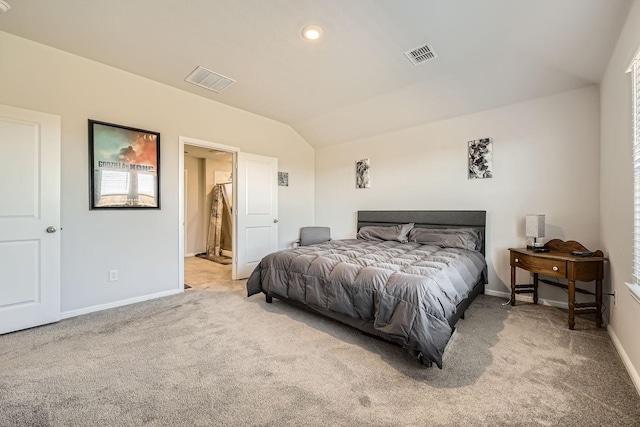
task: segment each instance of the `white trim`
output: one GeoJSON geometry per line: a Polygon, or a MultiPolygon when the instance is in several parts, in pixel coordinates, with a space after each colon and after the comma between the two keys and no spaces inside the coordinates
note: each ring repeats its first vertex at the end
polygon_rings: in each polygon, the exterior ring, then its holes
{"type": "Polygon", "coordinates": [[[198,254],[196,253],[189,253],[185,254],[185,257],[194,257],[198,254]]]}
{"type": "MultiPolygon", "coordinates": [[[[237,152],[241,150],[238,147],[221,144],[209,141],[203,140],[187,137],[180,136],[179,141],[183,149],[185,144],[207,148],[211,148],[216,150],[230,152],[237,152]]],[[[182,152],[184,155],[184,148],[182,152]]]]}
{"type": "Polygon", "coordinates": [[[633,365],[624,348],[617,337],[613,328],[609,324],[607,330],[615,347],[618,352],[629,375],[639,395],[640,395],[640,376],[637,370],[633,365]]]}
{"type": "Polygon", "coordinates": [[[232,258],[233,253],[232,252],[227,250],[221,249],[221,255],[231,258],[232,258]]]}
{"type": "MultiPolygon", "coordinates": [[[[552,300],[539,298],[538,303],[542,305],[550,306],[563,309],[568,309],[568,302],[552,300]]],[[[485,295],[500,297],[503,297],[510,300],[510,292],[497,291],[485,288],[485,295]]],[[[517,301],[533,303],[533,299],[532,295],[517,295],[517,301]]]]}
{"type": "Polygon", "coordinates": [[[128,299],[105,304],[102,304],[76,310],[72,310],[61,313],[61,320],[95,312],[132,304],[149,300],[168,296],[181,293],[184,291],[182,284],[179,289],[170,290],[148,295],[145,295],[128,299]]]}
{"type": "Polygon", "coordinates": [[[633,67],[636,60],[640,59],[640,46],[635,52],[630,61],[625,73],[629,73],[632,72],[633,67]]]}
{"type": "MultiPolygon", "coordinates": [[[[633,184],[634,191],[633,198],[633,216],[634,222],[632,254],[633,255],[632,274],[637,284],[640,267],[640,239],[638,235],[640,228],[638,224],[640,217],[640,209],[638,205],[640,178],[639,162],[640,160],[640,123],[638,123],[640,111],[640,83],[639,79],[640,53],[640,47],[636,52],[629,68],[632,73],[631,77],[632,89],[632,130],[633,134],[632,145],[632,154],[633,184]]],[[[638,301],[637,296],[632,287],[629,287],[632,296],[638,301]]]]}
{"type": "Polygon", "coordinates": [[[628,288],[631,295],[634,300],[640,304],[640,286],[636,284],[625,282],[625,284],[628,288]]]}
{"type": "MultiPolygon", "coordinates": [[[[184,239],[183,241],[185,253],[188,249],[188,227],[185,221],[183,225],[184,233],[184,239]]],[[[184,194],[183,192],[184,197],[187,197],[188,189],[188,169],[185,168],[183,172],[184,178],[184,194]]],[[[188,218],[188,205],[185,200],[183,200],[184,206],[183,214],[185,219],[188,218]]],[[[189,256],[188,254],[184,256],[189,256]]]]}

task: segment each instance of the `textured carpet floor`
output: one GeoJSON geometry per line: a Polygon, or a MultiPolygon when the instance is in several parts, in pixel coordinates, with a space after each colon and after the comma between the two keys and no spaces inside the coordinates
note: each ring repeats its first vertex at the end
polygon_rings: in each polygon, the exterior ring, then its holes
{"type": "Polygon", "coordinates": [[[65,320],[52,325],[0,336],[0,426],[100,426],[190,426],[194,425],[317,426],[532,425],[630,426],[640,424],[640,400],[605,330],[596,330],[591,320],[579,319],[575,331],[566,330],[566,314],[557,309],[527,304],[503,308],[501,299],[481,295],[461,320],[444,356],[444,370],[420,367],[404,350],[364,335],[338,323],[280,303],[266,304],[261,296],[246,298],[244,281],[216,280],[216,284],[205,285],[203,277],[187,282],[195,287],[182,294],[65,320]]]}

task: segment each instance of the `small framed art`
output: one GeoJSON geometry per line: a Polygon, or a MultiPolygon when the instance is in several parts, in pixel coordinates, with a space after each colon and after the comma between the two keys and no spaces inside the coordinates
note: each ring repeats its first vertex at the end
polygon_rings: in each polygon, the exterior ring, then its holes
{"type": "Polygon", "coordinates": [[[284,172],[278,171],[278,186],[283,186],[288,187],[289,185],[289,176],[288,172],[284,172]]]}
{"type": "Polygon", "coordinates": [[[369,174],[370,170],[370,162],[368,158],[367,159],[363,159],[356,162],[356,189],[361,189],[370,188],[370,178],[369,174]]]}
{"type": "Polygon", "coordinates": [[[468,179],[481,179],[492,178],[493,174],[492,159],[492,142],[491,138],[484,138],[482,139],[468,141],[468,179]]]}

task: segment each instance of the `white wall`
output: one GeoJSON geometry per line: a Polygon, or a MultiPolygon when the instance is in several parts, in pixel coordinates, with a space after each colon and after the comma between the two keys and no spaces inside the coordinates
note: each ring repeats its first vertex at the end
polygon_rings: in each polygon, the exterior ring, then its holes
{"type": "Polygon", "coordinates": [[[187,172],[186,213],[185,221],[186,237],[186,250],[185,255],[193,255],[206,252],[206,246],[208,226],[205,219],[209,217],[206,203],[205,184],[205,163],[204,159],[184,156],[184,167],[187,172]]]}
{"type": "MultiPolygon", "coordinates": [[[[547,222],[547,239],[554,238],[577,240],[589,248],[599,248],[599,94],[596,86],[430,124],[401,130],[387,134],[316,149],[316,224],[330,226],[333,238],[354,237],[356,229],[356,211],[371,209],[439,210],[460,209],[487,211],[487,256],[490,275],[488,289],[507,292],[510,285],[508,247],[521,247],[527,242],[524,233],[524,216],[529,213],[545,213],[547,222]],[[493,179],[467,180],[467,141],[487,137],[493,138],[493,179]],[[372,189],[355,189],[355,162],[363,158],[370,158],[372,189]]],[[[556,288],[542,286],[541,297],[566,302],[566,294],[556,288]]]]}
{"type": "Polygon", "coordinates": [[[605,251],[609,258],[609,275],[612,289],[617,292],[617,304],[612,309],[609,329],[617,343],[637,388],[640,390],[640,315],[640,305],[630,296],[624,282],[632,282],[633,197],[633,174],[631,158],[632,130],[632,88],[631,75],[625,72],[636,51],[640,48],[640,3],[636,1],[632,7],[601,84],[601,161],[600,182],[601,237],[605,251]]]}
{"type": "Polygon", "coordinates": [[[178,251],[183,242],[179,241],[179,203],[178,196],[179,164],[179,137],[184,136],[238,147],[244,151],[278,158],[280,165],[296,177],[294,184],[279,196],[279,245],[283,247],[298,237],[300,227],[314,223],[314,150],[287,125],[240,110],[107,66],[5,33],[0,32],[0,103],[62,116],[62,311],[67,312],[178,289],[178,251]],[[161,210],[89,211],[87,122],[88,118],[161,132],[161,210]],[[109,269],[119,269],[120,281],[113,283],[107,282],[109,269]]]}

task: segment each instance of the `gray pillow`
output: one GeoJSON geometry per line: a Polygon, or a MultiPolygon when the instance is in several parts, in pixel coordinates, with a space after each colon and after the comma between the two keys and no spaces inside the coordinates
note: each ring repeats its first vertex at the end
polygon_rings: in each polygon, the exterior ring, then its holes
{"type": "Polygon", "coordinates": [[[403,243],[408,242],[408,234],[414,226],[414,223],[410,223],[406,224],[401,224],[393,226],[367,226],[361,227],[357,235],[358,240],[359,239],[381,241],[397,241],[403,243]]]}
{"type": "Polygon", "coordinates": [[[465,249],[475,251],[479,251],[482,246],[482,238],[479,230],[471,228],[454,228],[450,229],[442,228],[414,228],[409,235],[409,241],[424,244],[430,244],[444,247],[465,249]]]}

